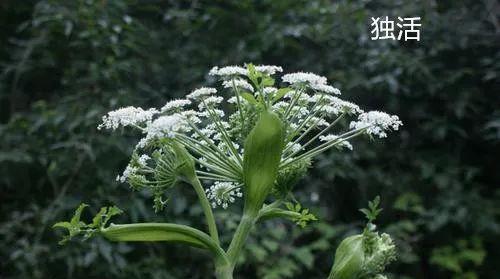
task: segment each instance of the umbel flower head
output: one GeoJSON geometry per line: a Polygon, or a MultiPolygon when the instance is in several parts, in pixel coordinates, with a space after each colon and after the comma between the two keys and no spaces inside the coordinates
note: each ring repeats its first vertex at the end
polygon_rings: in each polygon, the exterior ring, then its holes
{"type": "Polygon", "coordinates": [[[182,181],[177,161],[178,154],[172,150],[173,143],[183,147],[191,156],[196,174],[206,185],[212,204],[225,208],[247,194],[253,195],[258,207],[272,193],[281,197],[287,197],[293,189],[293,184],[297,182],[317,155],[333,148],[346,151],[354,149],[350,139],[364,134],[373,137],[385,138],[390,130],[397,130],[402,124],[397,116],[378,111],[365,112],[355,104],[340,98],[340,90],[329,84],[326,78],[312,73],[291,73],[276,77],[284,70],[278,66],[260,65],[256,66],[250,65],[242,66],[213,67],[208,74],[220,82],[220,88],[204,87],[192,90],[184,99],[176,99],[151,110],[133,107],[120,108],[105,115],[99,129],[116,129],[120,127],[132,127],[142,133],[130,163],[117,179],[122,182],[126,182],[136,189],[149,188],[154,194],[157,207],[165,202],[161,197],[165,191],[182,181]],[[248,169],[258,172],[259,164],[269,163],[275,170],[265,178],[250,175],[248,169]],[[258,156],[253,156],[249,153],[269,155],[263,160],[258,156]],[[261,140],[264,133],[269,137],[266,141],[261,140]],[[253,149],[252,153],[244,149],[253,149]]]}

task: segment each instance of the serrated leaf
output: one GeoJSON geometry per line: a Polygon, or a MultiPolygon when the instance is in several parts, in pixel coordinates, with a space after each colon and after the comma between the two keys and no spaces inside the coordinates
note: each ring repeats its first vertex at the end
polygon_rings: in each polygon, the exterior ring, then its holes
{"type": "Polygon", "coordinates": [[[78,225],[80,221],[81,214],[84,208],[88,207],[88,205],[84,203],[82,203],[75,211],[75,212],[70,222],[73,225],[78,225]]]}
{"type": "Polygon", "coordinates": [[[250,63],[251,64],[247,64],[248,76],[249,80],[250,79],[254,85],[257,85],[258,83],[258,79],[260,75],[259,72],[257,72],[254,65],[250,63]]]}
{"type": "Polygon", "coordinates": [[[72,224],[68,222],[59,222],[55,224],[51,227],[54,228],[58,228],[58,227],[62,228],[66,228],[68,229],[72,227],[72,224]]]}
{"type": "Polygon", "coordinates": [[[98,213],[92,218],[92,223],[88,224],[80,220],[83,209],[89,205],[85,204],[81,204],[75,211],[74,216],[72,217],[70,222],[59,222],[53,225],[53,228],[64,228],[68,230],[68,235],[64,236],[62,240],[58,243],[63,244],[68,241],[77,236],[83,234],[83,239],[85,240],[91,237],[101,230],[106,224],[112,216],[116,215],[122,212],[119,208],[115,206],[109,207],[102,207],[98,213]]]}
{"type": "Polygon", "coordinates": [[[295,212],[300,212],[301,208],[301,206],[298,202],[296,205],[295,203],[295,212]]]}
{"type": "Polygon", "coordinates": [[[370,216],[370,211],[368,209],[362,208],[364,209],[359,209],[359,211],[363,213],[366,217],[367,218],[371,217],[370,216]]]}
{"type": "Polygon", "coordinates": [[[95,228],[99,228],[101,226],[103,214],[104,215],[106,214],[107,208],[105,207],[101,207],[100,211],[95,215],[93,219],[92,226],[95,228]]]}
{"type": "Polygon", "coordinates": [[[123,210],[122,210],[116,206],[112,206],[107,208],[107,211],[106,215],[107,215],[103,223],[103,225],[106,225],[111,218],[112,217],[123,213],[123,210]]]}

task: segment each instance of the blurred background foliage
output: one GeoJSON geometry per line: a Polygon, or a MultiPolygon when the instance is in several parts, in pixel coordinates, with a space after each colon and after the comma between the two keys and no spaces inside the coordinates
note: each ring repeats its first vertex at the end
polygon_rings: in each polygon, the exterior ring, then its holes
{"type": "MultiPolygon", "coordinates": [[[[113,180],[126,164],[135,139],[129,134],[98,132],[96,126],[106,111],[123,106],[161,107],[166,100],[184,95],[198,86],[212,83],[206,74],[213,65],[241,64],[245,62],[282,65],[287,72],[302,70],[323,74],[343,91],[343,97],[361,104],[367,109],[382,109],[400,116],[405,128],[382,141],[357,140],[354,152],[346,153],[332,152],[317,159],[311,173],[297,188],[297,199],[319,216],[321,220],[303,230],[288,222],[272,221],[263,224],[250,240],[238,272],[240,278],[324,278],[331,266],[335,247],[344,236],[359,230],[363,220],[357,209],[378,194],[382,196],[383,215],[378,225],[397,239],[399,251],[399,261],[390,267],[391,278],[497,278],[500,258],[500,159],[500,8],[495,0],[472,1],[416,1],[384,0],[380,1],[272,0],[251,1],[63,0],[22,1],[5,0],[0,3],[0,239],[0,278],[210,278],[212,267],[207,255],[197,250],[169,244],[117,244],[98,239],[58,247],[59,233],[50,228],[55,221],[67,218],[82,200],[94,207],[115,204],[127,212],[114,222],[171,221],[203,227],[201,210],[195,202],[195,195],[186,187],[179,187],[165,212],[155,215],[147,193],[135,193],[113,180]],[[370,17],[422,16],[421,42],[370,41],[370,17]]],[[[225,242],[236,225],[237,215],[228,211],[217,211],[225,242]]]]}

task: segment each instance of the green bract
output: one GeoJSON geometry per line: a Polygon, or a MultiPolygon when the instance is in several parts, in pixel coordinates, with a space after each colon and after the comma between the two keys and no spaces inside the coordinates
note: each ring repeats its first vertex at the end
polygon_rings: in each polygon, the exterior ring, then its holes
{"type": "Polygon", "coordinates": [[[262,111],[260,118],[253,129],[248,136],[245,142],[244,151],[243,169],[245,193],[245,210],[255,214],[261,209],[265,199],[272,189],[276,179],[279,165],[283,148],[283,124],[276,114],[268,111],[262,111]]]}

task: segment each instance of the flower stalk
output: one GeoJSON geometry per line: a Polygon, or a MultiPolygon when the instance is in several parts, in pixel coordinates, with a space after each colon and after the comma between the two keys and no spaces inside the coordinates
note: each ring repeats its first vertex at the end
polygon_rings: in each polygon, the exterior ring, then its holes
{"type": "Polygon", "coordinates": [[[218,231],[217,227],[210,203],[200,182],[197,176],[190,181],[190,183],[194,189],[198,197],[201,206],[205,216],[205,218],[208,228],[209,233],[211,237],[215,242],[218,246],[220,244],[218,231]]]}

